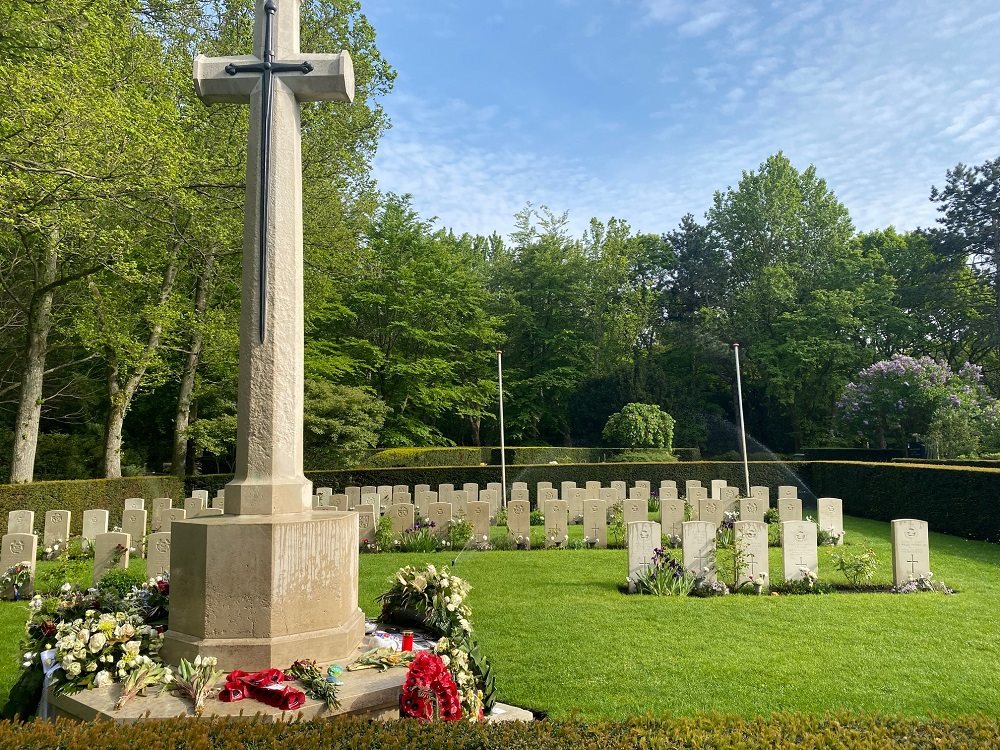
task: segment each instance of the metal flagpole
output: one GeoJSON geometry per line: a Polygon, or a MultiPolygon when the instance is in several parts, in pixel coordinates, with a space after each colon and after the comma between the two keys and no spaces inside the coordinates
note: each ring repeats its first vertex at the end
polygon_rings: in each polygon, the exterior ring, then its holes
{"type": "Polygon", "coordinates": [[[731,345],[734,351],[737,389],[739,422],[740,436],[746,488],[746,496],[750,497],[750,484],[747,449],[743,407],[741,377],[739,353],[739,344],[735,342],[731,345]]]}
{"type": "Polygon", "coordinates": [[[502,351],[497,350],[498,366],[499,408],[500,443],[501,453],[502,507],[507,508],[506,464],[504,418],[503,393],[502,351]]]}

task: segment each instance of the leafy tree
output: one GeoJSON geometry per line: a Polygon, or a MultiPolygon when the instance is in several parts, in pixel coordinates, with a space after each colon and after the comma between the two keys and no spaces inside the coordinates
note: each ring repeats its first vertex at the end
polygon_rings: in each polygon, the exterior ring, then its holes
{"type": "Polygon", "coordinates": [[[890,442],[903,446],[913,435],[925,439],[936,436],[944,445],[945,452],[970,452],[976,448],[975,434],[980,428],[973,424],[986,416],[994,401],[981,382],[981,368],[968,363],[956,373],[947,364],[927,357],[914,358],[906,355],[896,355],[890,359],[880,361],[860,371],[854,381],[848,384],[837,403],[842,429],[859,437],[873,442],[880,448],[886,448],[890,442]]]}
{"type": "Polygon", "coordinates": [[[304,432],[304,450],[317,468],[332,468],[342,465],[352,465],[368,451],[376,446],[388,411],[384,403],[371,393],[363,389],[340,385],[325,380],[309,379],[305,383],[304,432]],[[317,462],[320,456],[330,459],[321,466],[317,462]]]}
{"type": "Polygon", "coordinates": [[[729,264],[729,289],[715,320],[718,339],[741,342],[750,404],[759,404],[757,420],[778,418],[787,424],[793,448],[827,432],[836,398],[850,373],[864,364],[864,319],[858,314],[879,291],[858,273],[864,261],[852,243],[853,227],[847,211],[811,166],[800,172],[780,153],[766,159],[757,172],[745,172],[737,188],[717,193],[708,215],[709,241],[720,249],[729,264]]]}
{"type": "Polygon", "coordinates": [[[630,403],[609,418],[603,430],[603,436],[608,445],[632,448],[665,448],[672,451],[674,421],[672,417],[654,404],[630,403]]]}
{"type": "Polygon", "coordinates": [[[939,221],[948,232],[960,240],[962,252],[970,259],[977,273],[988,279],[993,289],[994,346],[1000,346],[1000,276],[997,269],[1000,264],[1000,157],[971,167],[960,163],[946,173],[946,182],[944,188],[931,187],[931,200],[940,203],[938,210],[943,214],[939,221]]]}

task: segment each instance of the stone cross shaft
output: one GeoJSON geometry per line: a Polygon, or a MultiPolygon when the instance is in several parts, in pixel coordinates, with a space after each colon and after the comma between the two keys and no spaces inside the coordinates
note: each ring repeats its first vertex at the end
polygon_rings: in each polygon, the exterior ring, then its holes
{"type": "Polygon", "coordinates": [[[311,509],[311,487],[302,470],[303,360],[304,350],[300,101],[352,101],[354,93],[353,65],[348,53],[302,55],[299,50],[299,0],[255,0],[254,56],[195,57],[194,80],[198,96],[207,104],[226,102],[250,104],[241,297],[240,350],[236,472],[233,482],[226,487],[226,515],[300,513],[311,509]]]}

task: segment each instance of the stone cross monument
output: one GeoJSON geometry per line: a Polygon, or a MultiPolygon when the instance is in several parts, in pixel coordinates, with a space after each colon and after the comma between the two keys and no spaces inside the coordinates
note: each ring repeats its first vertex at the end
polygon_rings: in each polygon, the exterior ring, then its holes
{"type": "Polygon", "coordinates": [[[357,605],[358,515],[331,511],[312,514],[311,483],[303,475],[303,269],[300,101],[352,101],[354,90],[353,66],[349,54],[302,54],[299,50],[299,0],[256,0],[254,56],[210,58],[199,55],[194,62],[194,82],[203,102],[250,102],[250,112],[242,277],[236,472],[225,490],[225,515],[172,523],[171,612],[162,655],[169,663],[200,654],[217,656],[223,669],[286,667],[299,657],[330,661],[347,656],[360,642],[365,622],[357,605]]]}

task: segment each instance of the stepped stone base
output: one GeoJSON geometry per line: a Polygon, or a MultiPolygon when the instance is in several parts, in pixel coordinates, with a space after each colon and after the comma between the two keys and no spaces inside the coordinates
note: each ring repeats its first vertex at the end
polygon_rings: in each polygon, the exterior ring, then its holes
{"type": "Polygon", "coordinates": [[[356,649],[364,634],[364,616],[358,605],[358,517],[357,513],[331,512],[271,515],[227,515],[172,522],[171,531],[171,593],[169,623],[160,657],[168,664],[178,664],[181,658],[193,659],[197,655],[218,657],[219,669],[254,671],[274,666],[286,666],[303,657],[325,664],[341,660],[356,649]]]}

